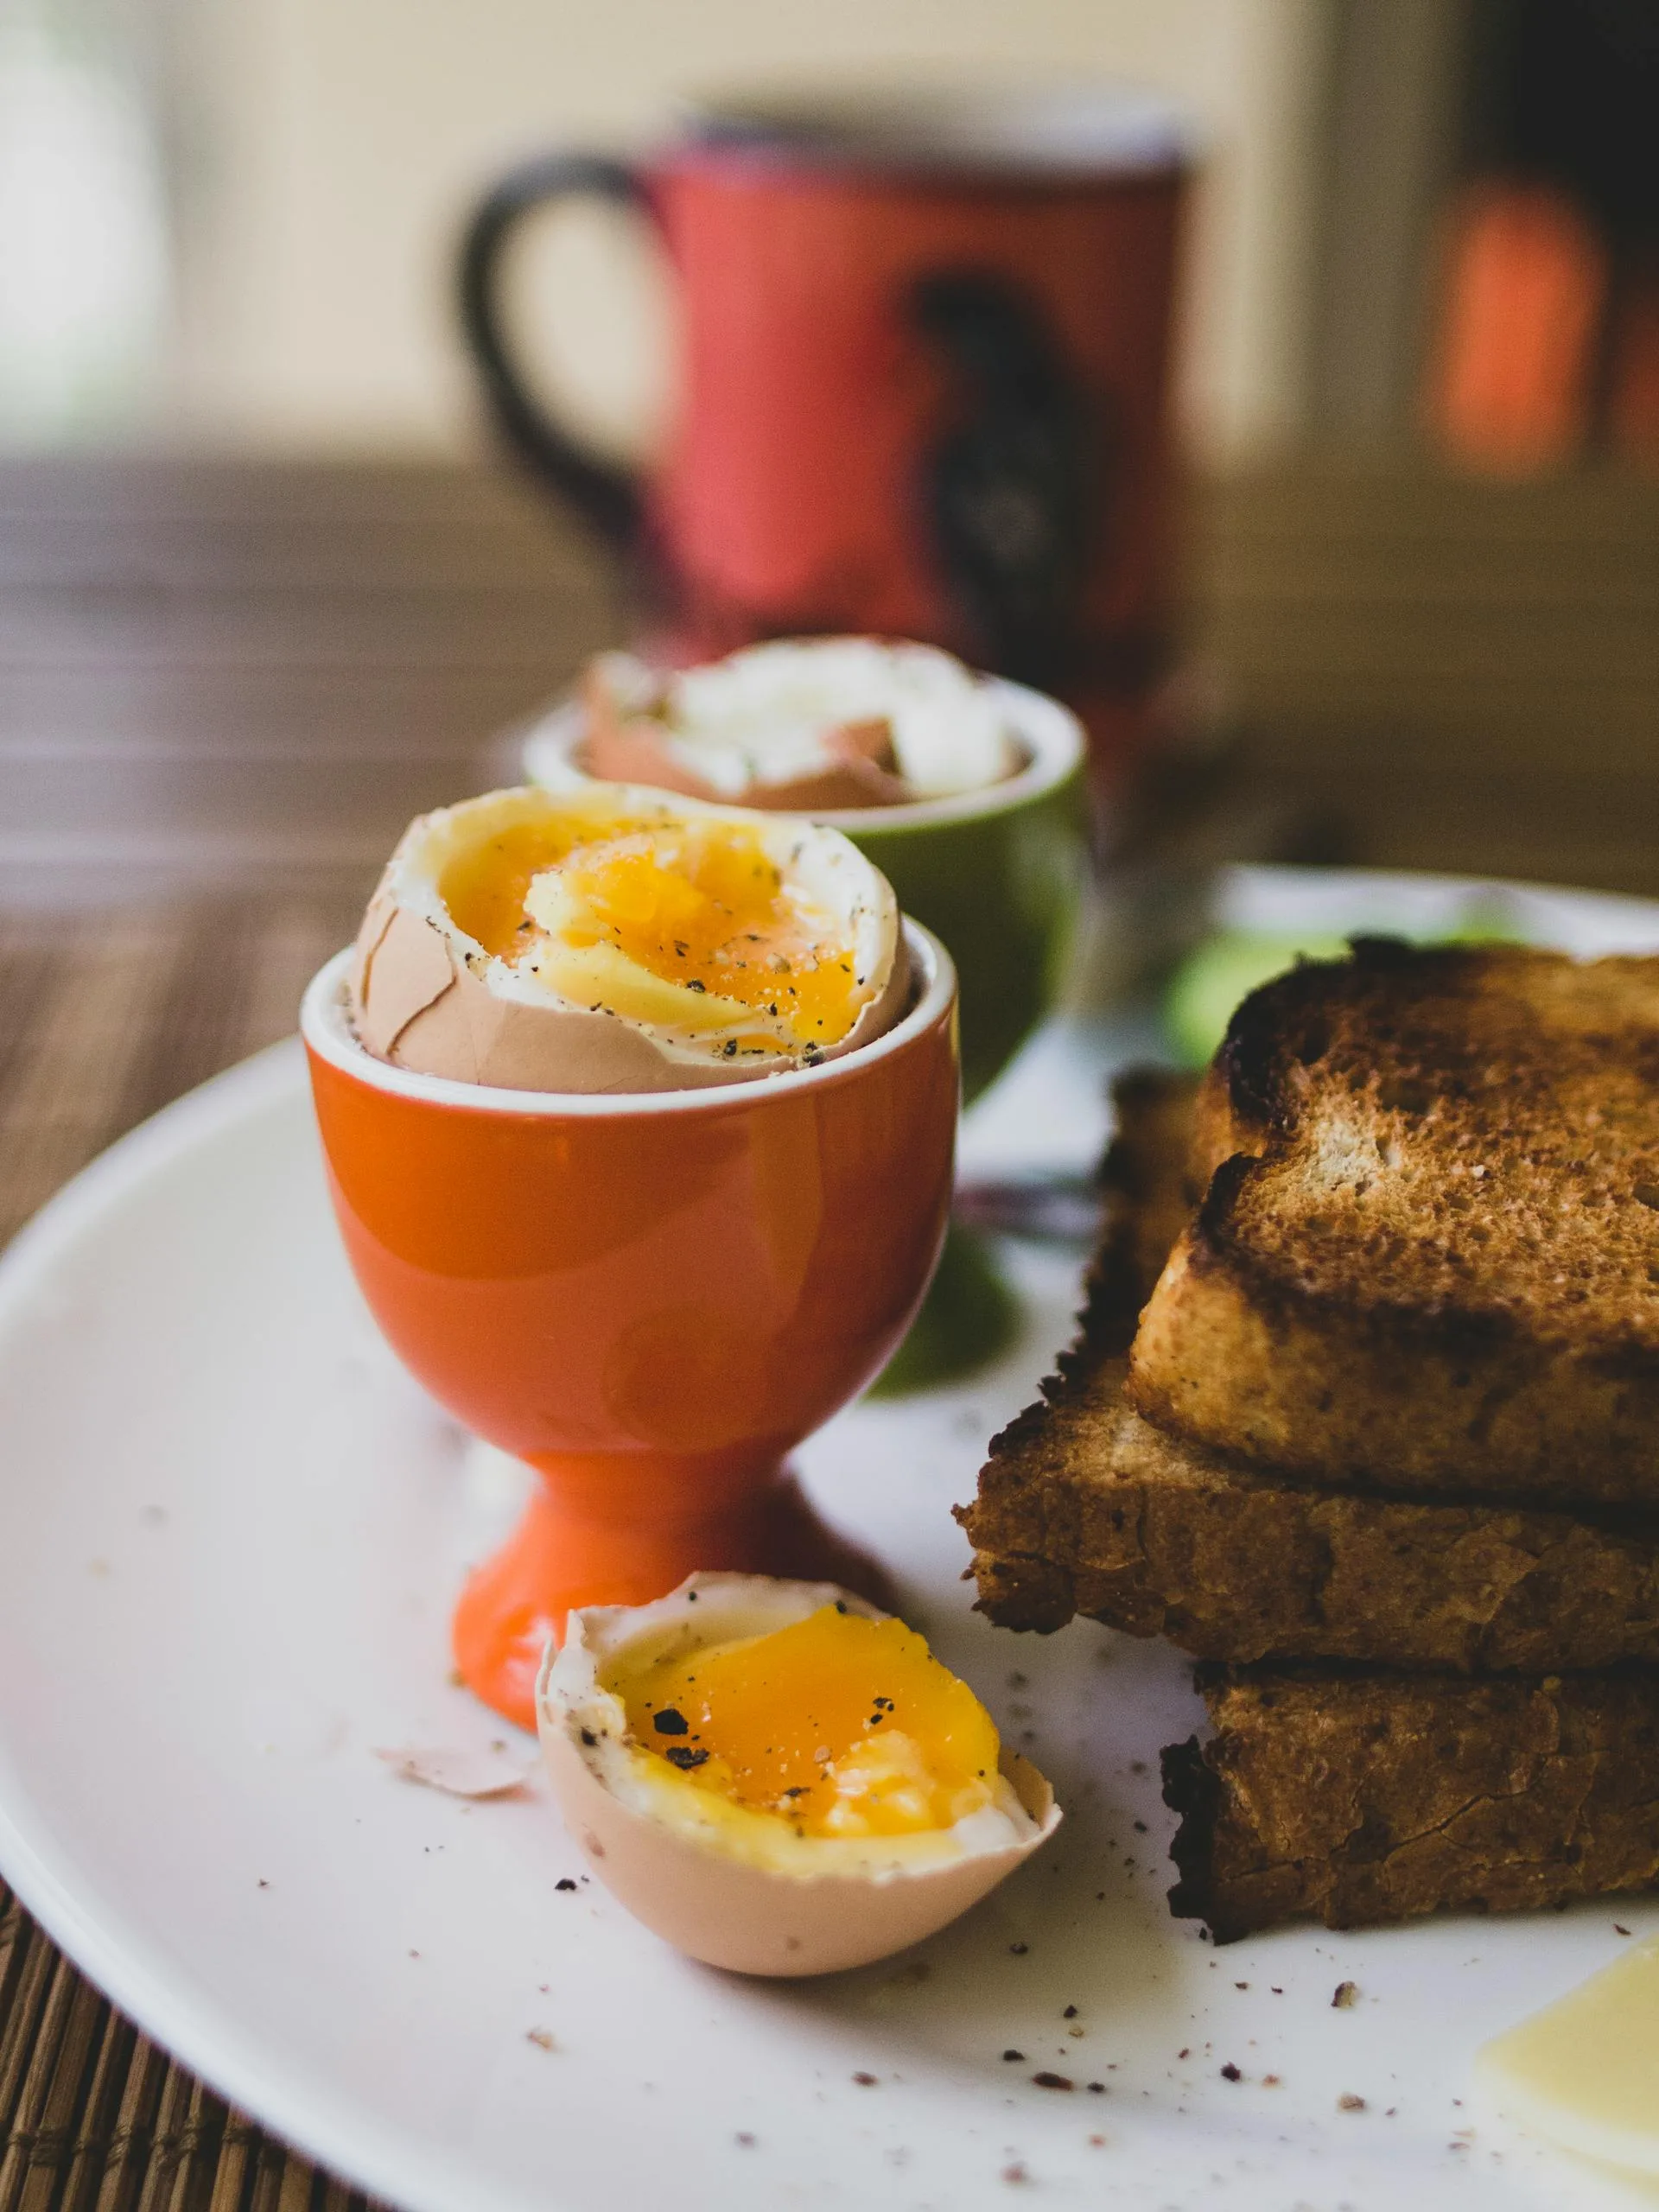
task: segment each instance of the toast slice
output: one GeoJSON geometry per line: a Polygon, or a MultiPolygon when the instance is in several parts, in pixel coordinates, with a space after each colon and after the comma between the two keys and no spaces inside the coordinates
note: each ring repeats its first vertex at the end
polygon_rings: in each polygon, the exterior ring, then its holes
{"type": "Polygon", "coordinates": [[[1134,1346],[1127,1391],[1133,1408],[1166,1433],[1260,1467],[1340,1486],[1659,1509],[1659,958],[1590,961],[1512,946],[1413,948],[1389,940],[1357,940],[1350,960],[1303,965],[1250,995],[1236,1013],[1208,1081],[1198,1118],[1203,1160],[1219,1164],[1148,1301],[1134,1346]]]}
{"type": "Polygon", "coordinates": [[[1199,1670],[1216,1735],[1202,1747],[1196,1738],[1164,1752],[1165,1798],[1183,1817],[1172,1852],[1180,1878],[1169,1899],[1177,1916],[1202,1918],[1222,1943],[1287,1920],[1313,1916],[1333,1929],[1396,1922],[1446,1908],[1486,1911],[1532,1909],[1650,1886],[1659,1880],[1659,1675],[1642,1670],[1486,1682],[1363,1671],[1199,1670]]]}
{"type": "Polygon", "coordinates": [[[1624,1529],[1562,1512],[1476,1503],[1416,1502],[1318,1490],[1233,1466],[1161,1434],[1124,1404],[1117,1389],[1124,1363],[1101,1362],[1086,1387],[998,1437],[964,1523],[974,1543],[979,1609],[999,1625],[1050,1630],[1080,1612],[1136,1637],[1163,1636],[1198,1658],[1347,1660],[1467,1673],[1599,1668],[1633,1658],[1659,1663],[1659,1528],[1624,1529]]]}
{"type": "Polygon", "coordinates": [[[1195,1148],[1211,1143],[1185,1079],[1145,1074],[1119,1086],[1119,1133],[1105,1163],[1106,1226],[1077,1343],[1045,1395],[993,1440],[974,1504],[957,1514],[974,1544],[978,1608],[1001,1626],[1050,1631],[1081,1612],[1137,1637],[1163,1635],[1197,1657],[1236,1660],[1332,1658],[1438,1670],[1539,1672],[1659,1658],[1659,1523],[1621,1525],[1603,1518],[1474,1501],[1417,1501],[1329,1490],[1247,1467],[1166,1435],[1135,1413],[1122,1396],[1136,1315],[1193,1198],[1195,1148]]]}

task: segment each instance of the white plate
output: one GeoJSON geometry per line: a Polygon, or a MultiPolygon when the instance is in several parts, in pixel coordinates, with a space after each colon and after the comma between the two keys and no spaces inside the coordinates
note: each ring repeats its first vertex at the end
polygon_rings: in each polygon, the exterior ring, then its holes
{"type": "MultiPolygon", "coordinates": [[[[0,1866],[56,1939],[144,2027],[224,2092],[307,2151],[411,2212],[593,2212],[673,2202],[678,2212],[849,2206],[969,2212],[1029,2184],[1053,2201],[1160,2207],[1210,2198],[1243,2208],[1625,2202],[1618,2185],[1499,2135],[1461,2101],[1478,2042],[1613,1955],[1659,1911],[1635,1902],[1506,1923],[1461,1919],[1358,1936],[1284,1931],[1218,1952],[1169,1915],[1156,1754],[1198,1719],[1179,1659],[1084,1624],[1046,1642],[995,1632],[969,1613],[950,1503],[970,1495],[986,1437],[1024,1401],[1067,1329],[1075,1274],[1048,1255],[1020,1258],[1031,1322],[1017,1355],[976,1388],[845,1414],[804,1455],[817,1494],[899,1567],[913,1611],[1057,1783],[1070,1818],[1054,1848],[912,1960],[812,1986],[747,1985],[671,1955],[592,1885],[555,1890],[582,1867],[542,1789],[470,1807],[396,1779],[375,1746],[486,1744],[503,1732],[447,1683],[446,1615],[459,1572],[512,1506],[381,1346],[347,1276],[326,1207],[299,1054],[284,1046],[206,1087],[119,1145],[60,1196],[0,1263],[0,1866]],[[1041,2069],[1073,2079],[1071,2094],[1033,2085],[1041,2069]],[[1333,1988],[1351,1978],[1360,2002],[1333,2012],[1333,1988]]],[[[981,1168],[1084,1160],[1099,1139],[1097,1039],[1051,1029],[976,1118],[966,1148],[981,1168]]],[[[1228,910],[1256,926],[1433,925],[1469,902],[1469,887],[1249,872],[1230,880],[1228,910]]],[[[1659,944],[1659,907],[1516,892],[1513,911],[1530,931],[1583,950],[1659,944]]]]}

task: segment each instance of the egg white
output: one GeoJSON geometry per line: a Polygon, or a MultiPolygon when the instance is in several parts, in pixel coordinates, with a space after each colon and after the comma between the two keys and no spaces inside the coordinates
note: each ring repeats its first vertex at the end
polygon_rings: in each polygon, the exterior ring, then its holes
{"type": "MultiPolygon", "coordinates": [[[[884,718],[889,724],[899,773],[919,798],[979,789],[1003,779],[1017,769],[1021,757],[995,691],[956,658],[932,646],[854,637],[766,642],[669,677],[659,699],[667,750],[682,766],[725,798],[737,799],[753,785],[782,785],[821,772],[833,763],[823,741],[827,732],[849,724],[884,718]]],[[[657,691],[657,679],[628,656],[613,655],[602,664],[605,678],[623,711],[641,711],[657,691]]]]}

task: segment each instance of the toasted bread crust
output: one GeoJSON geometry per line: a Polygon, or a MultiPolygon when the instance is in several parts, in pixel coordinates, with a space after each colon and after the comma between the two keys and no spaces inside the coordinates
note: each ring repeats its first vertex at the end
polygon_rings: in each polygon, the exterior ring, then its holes
{"type": "Polygon", "coordinates": [[[1120,1090],[1121,1135],[1109,1158],[1108,1226],[1080,1342],[1046,1397],[994,1440],[973,1505],[958,1515],[974,1543],[978,1608],[1000,1625],[1048,1632],[1081,1612],[1135,1637],[1165,1636],[1198,1657],[1237,1660],[1332,1658],[1454,1671],[1545,1671],[1659,1658],[1659,1519],[1621,1526],[1594,1517],[1453,1498],[1419,1502],[1312,1485],[1236,1462],[1160,1432],[1126,1405],[1122,1388],[1138,1304],[1193,1187],[1182,1160],[1205,1147],[1205,1099],[1172,1078],[1128,1081],[1120,1090]]]}
{"type": "Polygon", "coordinates": [[[1146,1067],[1128,1071],[1114,1085],[1115,1132],[1099,1173],[1103,1217],[1099,1242],[1087,1274],[1076,1343],[1058,1358],[1058,1383],[1044,1386],[1051,1396],[1064,1387],[1068,1374],[1101,1357],[1125,1355],[1134,1339],[1141,1313],[1205,1187],[1192,1161],[1197,1078],[1175,1071],[1146,1067]]]}
{"type": "Polygon", "coordinates": [[[1075,1424],[1086,1434],[1116,1408],[1140,1313],[1197,1194],[1189,1170],[1195,1080],[1189,1077],[1148,1068],[1130,1071],[1115,1085],[1116,1131],[1099,1175],[1104,1211],[1100,1240],[1087,1274],[1076,1338],[1040,1386],[1043,1395],[991,1440],[976,1503],[953,1510],[976,1545],[981,1608],[992,1612],[993,1592],[999,1592],[1010,1625],[1049,1630],[1064,1625],[1075,1611],[1065,1567],[1044,1558],[1045,1485],[1065,1481],[1075,1424]]]}
{"type": "Polygon", "coordinates": [[[1344,1485],[1659,1507],[1659,959],[1581,963],[1518,947],[1414,949],[1370,940],[1346,963],[1310,963],[1252,995],[1237,1013],[1204,1096],[1207,1155],[1232,1145],[1149,1300],[1135,1347],[1128,1393],[1137,1410],[1164,1430],[1253,1463],[1344,1485]]]}
{"type": "MultiPolygon", "coordinates": [[[[1624,1506],[1659,1512],[1659,1370],[1611,1346],[1599,1351],[1538,1341],[1500,1315],[1304,1302],[1206,1225],[1184,1234],[1147,1304],[1134,1351],[1127,1394],[1142,1416],[1171,1434],[1294,1476],[1420,1496],[1459,1491],[1557,1505],[1624,1506]]],[[[1253,1163],[1229,1161],[1217,1174],[1211,1194],[1226,1203],[1236,1169],[1253,1163]]]]}
{"type": "Polygon", "coordinates": [[[1049,1630],[1080,1612],[1135,1637],[1163,1636],[1197,1657],[1242,1661],[1329,1658],[1454,1672],[1542,1672],[1659,1659],[1659,1526],[1621,1529],[1570,1514],[1467,1503],[1421,1503],[1309,1488],[1235,1466],[1162,1435],[1112,1396],[1114,1365],[1103,1363],[1087,1396],[1081,1392],[988,1461],[965,1524],[975,1546],[979,1609],[1000,1625],[1049,1630]]]}
{"type": "Polygon", "coordinates": [[[1220,1942],[1288,1920],[1311,1916],[1334,1929],[1400,1921],[1444,1908],[1492,1911],[1529,1909],[1650,1886],[1659,1877],[1659,1676],[1643,1671],[1484,1682],[1361,1672],[1217,1669],[1201,1681],[1216,1732],[1208,1745],[1192,1741],[1165,1752],[1165,1798],[1184,1817],[1172,1852],[1180,1878],[1169,1899],[1177,1916],[1203,1918],[1220,1942]]]}

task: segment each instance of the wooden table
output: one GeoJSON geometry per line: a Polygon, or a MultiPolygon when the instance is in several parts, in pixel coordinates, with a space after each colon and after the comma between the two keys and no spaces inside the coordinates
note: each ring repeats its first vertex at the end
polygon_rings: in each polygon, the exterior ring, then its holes
{"type": "MultiPolygon", "coordinates": [[[[480,468],[143,461],[0,467],[0,1243],[105,1143],[176,1095],[290,1028],[302,982],[349,933],[385,853],[415,810],[512,776],[500,732],[568,683],[587,653],[621,634],[615,591],[588,550],[515,486],[480,468]]],[[[1291,797],[1354,859],[1510,872],[1659,892],[1659,492],[1592,481],[1511,492],[1332,467],[1210,488],[1193,501],[1194,632],[1231,685],[1231,720],[1244,739],[1234,791],[1291,797]]],[[[238,2117],[144,2040],[60,1958],[0,1885],[0,2212],[316,2212],[363,2202],[238,2117]]]]}

